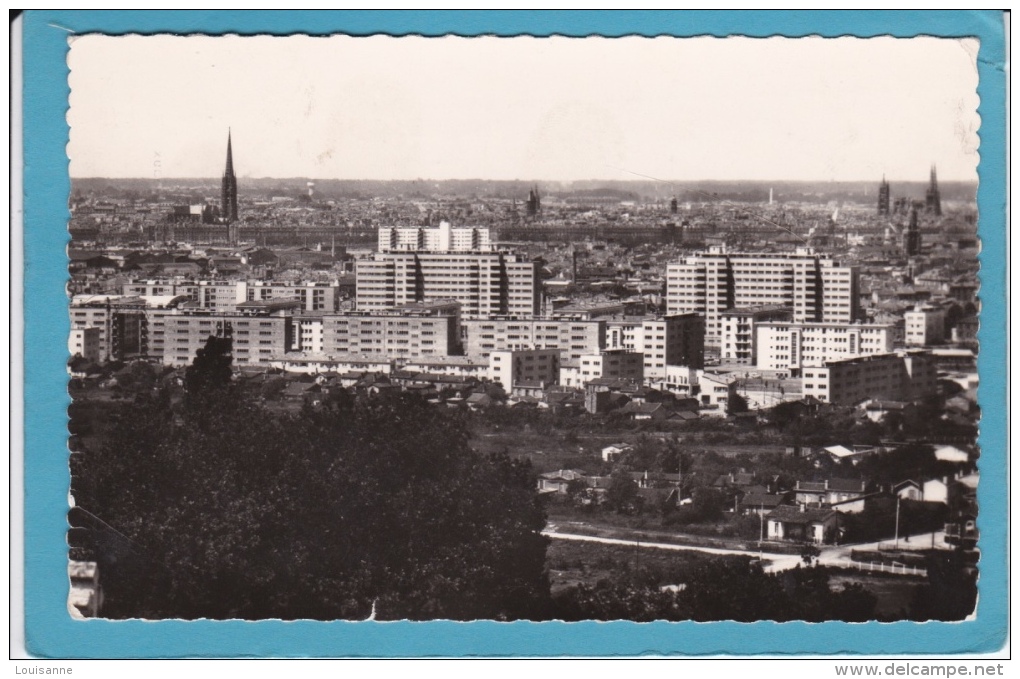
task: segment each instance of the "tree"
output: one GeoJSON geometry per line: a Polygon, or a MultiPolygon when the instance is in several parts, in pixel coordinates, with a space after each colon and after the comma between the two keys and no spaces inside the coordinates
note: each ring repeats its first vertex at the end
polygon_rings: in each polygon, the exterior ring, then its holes
{"type": "Polygon", "coordinates": [[[747,400],[743,397],[736,393],[731,393],[728,398],[727,407],[727,413],[731,414],[748,412],[749,408],[747,400]]]}
{"type": "Polygon", "coordinates": [[[225,388],[230,382],[232,375],[232,340],[228,338],[210,336],[203,348],[198,350],[192,365],[187,368],[185,375],[185,387],[188,393],[194,395],[225,388]]]}
{"type": "Polygon", "coordinates": [[[638,508],[639,495],[637,485],[626,471],[619,469],[611,475],[605,496],[605,504],[618,513],[625,514],[634,513],[638,508]]]}
{"type": "Polygon", "coordinates": [[[165,393],[145,402],[121,405],[112,426],[114,434],[82,451],[80,469],[74,483],[76,506],[96,519],[97,560],[103,573],[107,616],[118,618],[364,619],[374,608],[378,619],[500,619],[539,618],[545,615],[549,594],[545,568],[544,512],[530,465],[501,455],[483,456],[470,450],[463,420],[455,413],[439,411],[416,398],[330,399],[319,410],[307,409],[296,415],[274,414],[230,387],[221,367],[229,364],[220,344],[212,343],[189,372],[192,404],[176,409],[165,393]]]}

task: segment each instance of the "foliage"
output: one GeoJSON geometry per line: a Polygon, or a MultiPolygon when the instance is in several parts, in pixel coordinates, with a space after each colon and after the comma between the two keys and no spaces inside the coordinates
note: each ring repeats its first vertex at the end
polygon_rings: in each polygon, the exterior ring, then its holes
{"type": "Polygon", "coordinates": [[[657,620],[733,621],[750,622],[761,620],[821,622],[827,620],[858,622],[873,619],[876,598],[858,585],[851,585],[834,592],[829,589],[829,572],[823,568],[798,568],[774,575],[764,573],[759,565],[743,559],[698,563],[687,570],[674,592],[635,578],[602,581],[593,586],[581,585],[561,591],[555,598],[557,616],[566,621],[627,619],[641,622],[657,620]]]}
{"type": "Polygon", "coordinates": [[[742,396],[736,393],[731,393],[728,398],[727,409],[727,413],[732,414],[748,412],[749,408],[747,400],[742,396]]]}
{"type": "Polygon", "coordinates": [[[229,380],[229,347],[211,341],[187,374],[187,399],[176,406],[164,392],[135,403],[118,405],[109,435],[83,450],[74,481],[75,504],[95,520],[97,548],[109,617],[180,618],[360,619],[374,610],[378,619],[515,619],[541,616],[548,605],[548,584],[544,569],[546,539],[540,534],[546,519],[530,465],[500,455],[482,456],[470,450],[462,420],[415,397],[395,396],[359,401],[337,397],[318,410],[307,408],[296,415],[272,414],[233,388],[229,380]]]}
{"type": "Polygon", "coordinates": [[[619,469],[611,475],[605,495],[605,504],[607,508],[622,514],[632,514],[638,512],[640,508],[638,489],[637,485],[625,470],[619,469]]]}

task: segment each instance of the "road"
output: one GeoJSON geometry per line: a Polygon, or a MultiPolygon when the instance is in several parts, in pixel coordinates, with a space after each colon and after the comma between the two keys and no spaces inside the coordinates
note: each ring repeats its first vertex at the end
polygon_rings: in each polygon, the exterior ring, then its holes
{"type": "MultiPolygon", "coordinates": [[[[555,539],[592,542],[604,544],[677,551],[690,551],[708,554],[738,556],[755,556],[757,552],[734,549],[706,547],[614,538],[608,538],[559,532],[554,529],[543,531],[543,535],[555,539]]],[[[893,546],[890,540],[881,542],[849,545],[823,546],[817,561],[819,565],[850,568],[856,565],[850,558],[851,550],[878,551],[879,546],[887,550],[893,546]]],[[[781,554],[764,551],[760,552],[765,572],[779,572],[794,568],[804,562],[799,554],[781,554]]],[[[932,543],[932,533],[915,535],[909,544],[901,540],[899,545],[900,549],[928,549],[932,543]]],[[[941,531],[935,534],[935,545],[944,545],[941,531]]]]}

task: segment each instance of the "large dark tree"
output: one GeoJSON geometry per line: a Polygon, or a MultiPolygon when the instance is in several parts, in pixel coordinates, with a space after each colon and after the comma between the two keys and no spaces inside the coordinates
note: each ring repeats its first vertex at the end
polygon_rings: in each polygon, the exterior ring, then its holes
{"type": "Polygon", "coordinates": [[[545,519],[530,466],[503,456],[483,456],[471,451],[462,422],[416,398],[338,399],[292,416],[271,414],[233,388],[221,366],[229,366],[229,347],[211,343],[187,373],[185,400],[159,395],[148,401],[122,405],[110,434],[81,452],[74,489],[80,517],[94,532],[109,617],[360,619],[375,613],[377,619],[506,619],[543,617],[549,599],[544,567],[546,540],[541,534],[545,519]]]}

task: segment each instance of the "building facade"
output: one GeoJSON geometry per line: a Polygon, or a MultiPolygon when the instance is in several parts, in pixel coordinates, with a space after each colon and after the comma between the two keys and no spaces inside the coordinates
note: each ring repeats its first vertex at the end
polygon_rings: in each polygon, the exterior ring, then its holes
{"type": "Polygon", "coordinates": [[[414,304],[373,314],[358,312],[327,314],[322,317],[322,352],[327,355],[345,354],[384,355],[396,358],[417,358],[455,355],[460,353],[458,303],[453,301],[442,301],[430,304],[414,304]]]}
{"type": "Polygon", "coordinates": [[[756,365],[758,361],[755,331],[757,324],[765,322],[784,321],[792,321],[792,308],[779,306],[764,306],[760,307],[729,309],[720,313],[721,336],[720,341],[720,357],[722,362],[744,365],[756,365]]]}
{"type": "Polygon", "coordinates": [[[297,302],[280,301],[276,302],[243,302],[235,312],[218,312],[206,309],[182,310],[165,318],[166,339],[163,360],[166,365],[183,366],[191,364],[210,336],[227,337],[232,340],[233,364],[240,366],[269,366],[274,359],[284,355],[293,342],[292,335],[294,328],[292,316],[297,306],[297,302]]]}
{"type": "Polygon", "coordinates": [[[378,233],[378,252],[487,252],[493,250],[489,229],[484,227],[454,227],[444,220],[436,227],[380,227],[378,233]]]}
{"type": "Polygon", "coordinates": [[[854,324],[767,322],[758,324],[755,328],[756,361],[753,365],[764,370],[791,371],[795,376],[802,367],[822,366],[826,363],[861,356],[889,353],[893,351],[893,331],[890,326],[870,324],[854,324]]]}
{"type": "Polygon", "coordinates": [[[704,368],[705,318],[698,314],[690,313],[662,317],[606,321],[606,350],[624,349],[644,355],[644,377],[650,379],[665,379],[667,366],[686,366],[694,368],[704,368]]]}
{"type": "Polygon", "coordinates": [[[494,351],[505,350],[517,345],[559,349],[565,361],[576,361],[581,355],[596,353],[606,347],[606,326],[603,320],[577,320],[542,318],[487,318],[483,319],[463,319],[462,324],[462,335],[464,350],[467,355],[486,358],[494,351]]]}
{"type": "Polygon", "coordinates": [[[460,302],[463,318],[478,318],[496,315],[509,315],[526,318],[534,317],[540,309],[540,292],[537,263],[518,255],[496,252],[381,252],[356,262],[356,308],[360,311],[373,312],[409,303],[451,298],[460,302]]]}
{"type": "Polygon", "coordinates": [[[520,382],[542,383],[547,386],[558,383],[560,368],[560,350],[519,347],[514,349],[495,351],[488,356],[489,364],[488,378],[492,381],[501,384],[504,390],[509,393],[520,382]]]}
{"type": "Polygon", "coordinates": [[[622,349],[611,349],[588,355],[582,355],[577,361],[565,362],[559,373],[560,382],[563,386],[579,388],[584,387],[594,379],[616,379],[627,380],[639,383],[644,380],[644,356],[640,353],[622,349]]]}
{"type": "Polygon", "coordinates": [[[820,322],[851,323],[860,316],[858,296],[859,279],[856,268],[841,266],[828,255],[817,254],[810,248],[802,247],[793,252],[771,253],[731,253],[723,246],[716,246],[667,266],[667,314],[696,313],[704,315],[706,320],[706,344],[718,348],[722,333],[721,313],[729,309],[762,306],[786,306],[792,309],[792,320],[799,322],[820,322]]]}
{"type": "Polygon", "coordinates": [[[923,306],[904,313],[904,341],[907,346],[923,346],[942,343],[945,338],[945,314],[944,310],[928,306],[923,306]]]}
{"type": "Polygon", "coordinates": [[[839,405],[856,405],[869,400],[898,401],[912,401],[919,400],[936,393],[937,375],[935,364],[930,355],[917,351],[866,356],[830,362],[820,367],[804,367],[802,374],[804,396],[839,405]]]}

